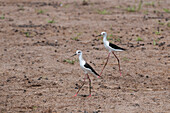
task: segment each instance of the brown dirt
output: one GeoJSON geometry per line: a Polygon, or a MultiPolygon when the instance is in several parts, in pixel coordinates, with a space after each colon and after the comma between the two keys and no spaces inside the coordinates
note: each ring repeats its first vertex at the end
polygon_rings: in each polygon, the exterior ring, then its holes
{"type": "Polygon", "coordinates": [[[0,66],[0,109],[1,113],[12,112],[38,112],[79,113],[97,113],[102,112],[113,113],[166,113],[170,112],[170,97],[169,88],[170,78],[169,73],[170,59],[170,27],[167,26],[170,18],[170,13],[164,12],[163,8],[169,8],[170,4],[169,0],[154,1],[144,0],[141,10],[134,12],[129,12],[126,10],[128,6],[134,6],[138,7],[139,1],[131,0],[126,0],[122,1],[116,0],[87,0],[87,3],[83,3],[82,0],[25,0],[1,0],[0,3],[0,66]],[[119,75],[117,62],[112,54],[109,62],[104,71],[103,75],[103,79],[94,78],[91,74],[92,84],[92,97],[88,98],[83,96],[88,94],[88,81],[77,97],[73,97],[77,90],[77,84],[81,85],[84,75],[77,62],[78,56],[74,57],[70,57],[78,49],[83,51],[83,56],[94,69],[99,73],[105,63],[108,52],[104,47],[100,37],[94,37],[104,31],[106,31],[110,37],[109,41],[129,50],[124,52],[115,52],[120,59],[121,63],[122,76],[119,75]],[[65,59],[76,60],[74,64],[64,62],[65,59]],[[138,37],[142,37],[143,41],[136,41],[138,37]],[[55,23],[47,23],[54,18],[55,23]],[[160,34],[155,32],[159,30],[160,34]]]}

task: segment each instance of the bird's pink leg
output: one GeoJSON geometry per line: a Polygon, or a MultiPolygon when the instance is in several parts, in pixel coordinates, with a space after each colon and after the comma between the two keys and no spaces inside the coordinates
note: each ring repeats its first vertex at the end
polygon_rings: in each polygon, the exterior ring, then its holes
{"type": "Polygon", "coordinates": [[[87,76],[89,80],[89,96],[87,97],[91,97],[91,80],[88,74],[87,75],[87,76]]]}
{"type": "Polygon", "coordinates": [[[74,96],[74,97],[77,96],[77,95],[82,87],[83,87],[85,83],[86,75],[83,82],[83,83],[80,88],[79,88],[77,92],[74,96]]]}
{"type": "Polygon", "coordinates": [[[121,76],[120,63],[118,58],[113,51],[112,52],[116,58],[118,62],[120,75],[121,76]]]}
{"type": "Polygon", "coordinates": [[[112,52],[109,52],[106,63],[105,64],[100,74],[100,77],[104,69],[108,62],[108,60],[110,56],[110,53],[112,52]]]}

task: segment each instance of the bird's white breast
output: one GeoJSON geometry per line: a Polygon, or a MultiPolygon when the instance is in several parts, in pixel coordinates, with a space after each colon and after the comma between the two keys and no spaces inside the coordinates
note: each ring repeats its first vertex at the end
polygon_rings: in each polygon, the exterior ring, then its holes
{"type": "Polygon", "coordinates": [[[108,41],[104,41],[104,45],[106,49],[110,51],[111,48],[109,46],[109,42],[108,41]]]}
{"type": "Polygon", "coordinates": [[[84,66],[86,62],[83,60],[81,60],[80,62],[80,66],[84,72],[85,70],[86,72],[86,68],[84,66]]]}
{"type": "Polygon", "coordinates": [[[80,67],[83,68],[84,68],[85,62],[86,61],[82,60],[80,62],[80,67]]]}

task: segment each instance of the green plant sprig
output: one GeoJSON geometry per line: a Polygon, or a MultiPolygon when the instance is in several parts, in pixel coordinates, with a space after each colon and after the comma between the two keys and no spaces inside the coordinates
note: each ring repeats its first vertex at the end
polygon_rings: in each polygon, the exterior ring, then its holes
{"type": "Polygon", "coordinates": [[[105,15],[110,13],[108,11],[104,9],[105,10],[100,10],[96,11],[99,13],[97,14],[105,15]]]}
{"type": "Polygon", "coordinates": [[[75,62],[75,60],[72,60],[66,59],[62,61],[65,62],[66,62],[70,64],[74,64],[75,62]]]}
{"type": "Polygon", "coordinates": [[[138,41],[142,41],[144,40],[140,37],[139,37],[135,40],[138,41]]]}

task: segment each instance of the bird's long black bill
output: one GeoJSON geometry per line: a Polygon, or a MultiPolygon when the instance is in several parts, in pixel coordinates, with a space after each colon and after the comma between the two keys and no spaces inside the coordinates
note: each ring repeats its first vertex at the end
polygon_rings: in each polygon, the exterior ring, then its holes
{"type": "Polygon", "coordinates": [[[102,34],[98,35],[95,37],[103,36],[101,35],[102,34]]]}
{"type": "Polygon", "coordinates": [[[70,56],[72,57],[76,55],[75,53],[74,55],[70,56]]]}

